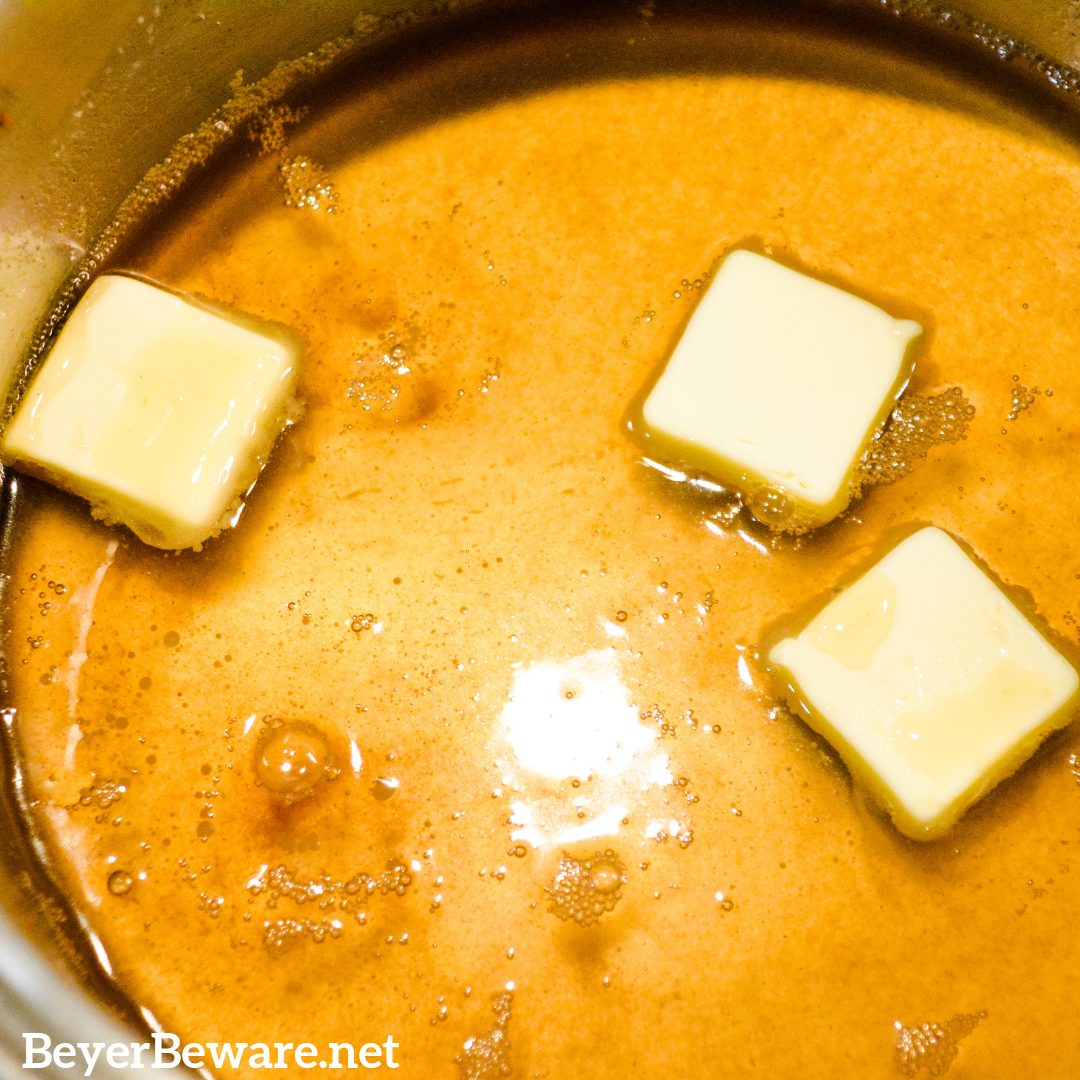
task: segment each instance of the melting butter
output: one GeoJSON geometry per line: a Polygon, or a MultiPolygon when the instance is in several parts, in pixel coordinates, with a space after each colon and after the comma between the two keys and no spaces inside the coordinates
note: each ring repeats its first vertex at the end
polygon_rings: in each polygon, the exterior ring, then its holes
{"type": "Polygon", "coordinates": [[[198,546],[232,521],[290,415],[299,356],[298,344],[271,328],[132,277],[107,274],[94,282],[79,302],[35,376],[0,442],[3,459],[89,500],[97,517],[127,526],[146,543],[171,550],[198,546]]]}
{"type": "Polygon", "coordinates": [[[642,436],[657,447],[649,453],[671,463],[685,462],[742,492],[757,517],[773,528],[798,530],[826,523],[845,509],[856,486],[855,476],[862,450],[880,429],[911,373],[910,349],[923,333],[919,323],[899,319],[853,294],[748,250],[734,250],[723,260],[641,408],[642,436]]]}
{"type": "Polygon", "coordinates": [[[1069,722],[1076,710],[1080,678],[1070,662],[1051,645],[954,538],[930,526],[908,536],[801,628],[767,648],[767,657],[784,695],[833,746],[905,833],[920,840],[938,836],[991,787],[1015,770],[1050,731],[1069,722]]]}

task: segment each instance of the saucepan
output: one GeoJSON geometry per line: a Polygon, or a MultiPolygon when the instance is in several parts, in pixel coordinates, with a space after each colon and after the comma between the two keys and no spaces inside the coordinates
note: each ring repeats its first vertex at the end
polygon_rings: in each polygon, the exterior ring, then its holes
{"type": "MultiPolygon", "coordinates": [[[[52,330],[71,298],[123,234],[123,228],[171,196],[253,113],[308,79],[436,21],[474,20],[515,7],[545,8],[545,1],[405,0],[126,0],[86,4],[44,0],[0,0],[0,380],[9,386],[52,330]]],[[[22,1076],[26,1032],[46,1032],[54,1042],[121,1042],[143,1022],[115,993],[107,977],[107,956],[96,955],[94,938],[44,874],[32,842],[20,825],[21,778],[0,742],[0,1077],[22,1076]]],[[[923,22],[953,34],[958,50],[1010,58],[1030,82],[1054,86],[1065,109],[1080,80],[1069,64],[1080,62],[1080,14],[1069,0],[815,0],[839,18],[894,20],[898,30],[923,22]]],[[[115,1075],[105,1064],[94,1075],[115,1075]]]]}

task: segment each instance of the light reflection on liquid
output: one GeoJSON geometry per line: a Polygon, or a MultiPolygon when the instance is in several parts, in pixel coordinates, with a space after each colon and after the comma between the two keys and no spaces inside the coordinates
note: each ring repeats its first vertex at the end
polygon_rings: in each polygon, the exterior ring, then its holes
{"type": "Polygon", "coordinates": [[[76,719],[79,708],[79,695],[78,684],[81,671],[88,657],[87,644],[93,621],[94,606],[106,573],[113,564],[118,548],[118,541],[114,538],[108,542],[101,562],[88,583],[75,589],[72,595],[70,604],[79,608],[78,632],[75,645],[68,658],[67,684],[70,718],[76,719]]]}
{"type": "Polygon", "coordinates": [[[503,786],[511,797],[511,839],[544,848],[619,834],[624,827],[655,840],[657,819],[669,820],[663,793],[673,782],[667,755],[657,747],[658,731],[644,722],[622,678],[620,654],[610,647],[591,651],[564,661],[539,660],[517,669],[507,701],[500,715],[495,743],[503,786]]]}

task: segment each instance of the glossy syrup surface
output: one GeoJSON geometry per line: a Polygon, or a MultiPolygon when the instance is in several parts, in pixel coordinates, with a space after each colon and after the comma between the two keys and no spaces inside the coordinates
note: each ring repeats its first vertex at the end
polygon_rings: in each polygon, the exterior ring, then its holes
{"type": "Polygon", "coordinates": [[[167,556],[91,520],[83,505],[22,480],[6,639],[31,825],[129,997],[187,1040],[398,1041],[402,1076],[842,1076],[1075,1076],[1076,920],[1080,734],[1071,727],[936,844],[912,844],[870,808],[822,742],[760,697],[747,659],[767,626],[832,587],[902,523],[932,521],[964,538],[1005,582],[1024,587],[1053,630],[1075,641],[1080,598],[1074,530],[1080,434],[1079,158],[1054,136],[971,85],[827,37],[754,31],[761,72],[708,63],[634,66],[636,56],[707,54],[713,38],[643,17],[634,33],[596,30],[619,70],[417,120],[410,111],[473,71],[555,70],[575,44],[542,30],[519,44],[466,44],[284,125],[284,142],[197,192],[128,258],[127,268],[295,329],[309,341],[300,389],[307,413],[279,446],[236,530],[195,555],[167,556]],[[724,249],[753,237],[869,294],[898,298],[933,317],[911,392],[930,396],[958,386],[976,410],[962,441],[935,447],[896,483],[872,488],[844,519],[815,536],[772,546],[645,467],[621,423],[724,249]],[[849,78],[808,78],[807,54],[849,78]]]}

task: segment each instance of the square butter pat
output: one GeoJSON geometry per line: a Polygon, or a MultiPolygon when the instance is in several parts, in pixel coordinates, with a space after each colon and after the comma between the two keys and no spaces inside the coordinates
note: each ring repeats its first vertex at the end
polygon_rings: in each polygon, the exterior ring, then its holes
{"type": "Polygon", "coordinates": [[[644,434],[658,445],[658,456],[699,468],[741,491],[751,505],[788,506],[776,524],[820,525],[840,513],[850,501],[854,470],[865,446],[885,420],[910,373],[908,348],[921,333],[919,323],[896,319],[865,300],[750,251],[736,250],[724,259],[642,407],[644,434]],[[765,499],[770,493],[783,493],[787,500],[765,499]]]}
{"type": "Polygon", "coordinates": [[[124,524],[148,544],[171,550],[197,546],[228,524],[269,453],[292,408],[299,349],[283,334],[129,276],[107,275],[96,280],[75,307],[35,376],[0,442],[3,459],[90,500],[97,516],[124,524]]]}
{"type": "Polygon", "coordinates": [[[901,831],[916,839],[930,839],[944,833],[969,806],[1026,760],[1049,731],[1067,724],[1077,704],[1078,672],[1041,634],[951,536],[929,526],[909,536],[814,616],[797,634],[779,641],[767,651],[767,662],[816,730],[831,742],[852,771],[884,805],[901,831]]]}

